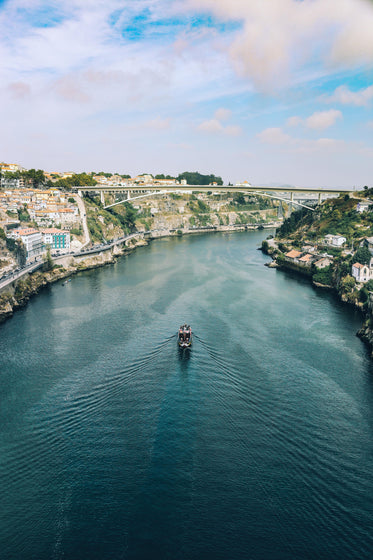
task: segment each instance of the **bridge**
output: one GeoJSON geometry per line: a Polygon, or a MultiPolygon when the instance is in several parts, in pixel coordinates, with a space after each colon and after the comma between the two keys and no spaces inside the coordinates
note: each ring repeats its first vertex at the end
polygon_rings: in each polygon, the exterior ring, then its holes
{"type": "Polygon", "coordinates": [[[195,192],[232,193],[250,193],[279,200],[312,210],[314,209],[296,200],[295,195],[311,195],[311,198],[317,196],[318,204],[322,203],[323,197],[337,196],[341,194],[349,194],[352,189],[311,188],[286,186],[273,187],[253,185],[247,183],[243,183],[234,185],[187,185],[173,184],[161,185],[156,184],[133,184],[111,185],[98,184],[94,186],[76,186],[71,189],[80,193],[99,193],[101,197],[101,201],[104,206],[105,202],[104,193],[110,194],[127,193],[127,198],[103,207],[107,208],[130,201],[151,196],[161,195],[175,193],[185,194],[195,192]],[[134,194],[138,196],[130,196],[134,194]],[[288,198],[284,197],[288,194],[288,198]]]}

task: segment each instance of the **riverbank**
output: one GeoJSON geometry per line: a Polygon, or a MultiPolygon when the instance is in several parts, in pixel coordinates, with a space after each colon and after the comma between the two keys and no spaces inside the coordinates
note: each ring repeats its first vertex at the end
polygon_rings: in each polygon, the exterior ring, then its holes
{"type": "MultiPolygon", "coordinates": [[[[120,257],[131,252],[140,246],[148,245],[149,240],[161,238],[206,233],[248,231],[264,229],[262,224],[240,224],[240,225],[193,228],[186,230],[160,230],[143,233],[143,237],[132,239],[125,245],[115,245],[110,248],[101,250],[93,255],[80,255],[76,257],[69,255],[58,259],[58,264],[50,271],[36,271],[12,282],[8,289],[0,294],[0,324],[8,319],[19,309],[25,306],[32,296],[36,295],[39,291],[48,285],[52,284],[81,272],[115,263],[120,257]]],[[[277,226],[268,224],[266,230],[277,226]]]]}
{"type": "Polygon", "coordinates": [[[72,276],[80,272],[102,267],[116,262],[118,258],[133,251],[136,247],[147,245],[147,241],[143,239],[132,239],[130,245],[115,246],[108,250],[92,255],[73,257],[69,255],[59,260],[62,264],[55,265],[53,269],[49,271],[43,271],[39,270],[26,275],[10,284],[8,288],[0,294],[0,324],[8,319],[19,309],[25,306],[32,297],[41,291],[40,290],[49,285],[72,276]]]}
{"type": "Polygon", "coordinates": [[[323,291],[328,290],[334,292],[340,301],[356,309],[362,313],[364,318],[363,326],[355,333],[369,348],[371,358],[373,358],[373,293],[367,291],[367,295],[366,299],[362,301],[361,294],[365,287],[363,285],[360,290],[352,289],[352,282],[347,283],[351,277],[346,278],[342,276],[338,267],[334,268],[333,273],[330,277],[332,281],[329,283],[325,283],[315,280],[319,277],[313,272],[311,267],[306,267],[294,262],[289,262],[283,258],[283,254],[279,249],[278,244],[278,240],[274,239],[263,241],[261,249],[263,253],[271,257],[272,261],[266,264],[267,267],[274,268],[287,272],[298,274],[309,279],[312,286],[323,291]]]}

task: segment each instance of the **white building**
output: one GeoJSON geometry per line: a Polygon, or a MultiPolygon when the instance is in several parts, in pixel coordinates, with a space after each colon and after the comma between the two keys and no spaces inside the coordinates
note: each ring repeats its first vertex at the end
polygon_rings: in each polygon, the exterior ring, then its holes
{"type": "Polygon", "coordinates": [[[79,223],[79,219],[78,208],[73,209],[71,208],[64,208],[58,211],[58,217],[56,218],[61,224],[62,225],[66,227],[72,227],[74,224],[79,223]]]}
{"type": "Polygon", "coordinates": [[[368,211],[370,207],[371,207],[373,203],[369,200],[364,200],[366,201],[359,201],[357,205],[356,210],[361,213],[368,211]]]}
{"type": "Polygon", "coordinates": [[[370,269],[368,265],[364,264],[365,265],[358,263],[354,263],[352,266],[352,275],[356,280],[356,281],[360,283],[364,283],[370,280],[370,269]]]}
{"type": "Polygon", "coordinates": [[[354,263],[352,266],[352,270],[351,275],[355,278],[357,282],[364,283],[368,281],[373,278],[373,256],[370,260],[369,264],[354,263]]]}
{"type": "Polygon", "coordinates": [[[31,260],[42,254],[44,248],[41,233],[37,230],[33,228],[22,228],[11,231],[8,236],[17,239],[21,239],[26,248],[27,254],[27,259],[31,260]]]}
{"type": "Polygon", "coordinates": [[[49,245],[52,250],[57,250],[68,251],[70,248],[70,232],[62,230],[55,228],[47,228],[41,230],[42,238],[45,245],[49,245]]]}
{"type": "Polygon", "coordinates": [[[325,236],[325,242],[326,244],[338,247],[340,247],[346,242],[346,238],[345,237],[340,235],[335,235],[329,234],[325,236]]]}
{"type": "Polygon", "coordinates": [[[332,261],[332,259],[328,257],[322,257],[313,263],[317,269],[322,269],[327,267],[331,265],[332,261]]]}

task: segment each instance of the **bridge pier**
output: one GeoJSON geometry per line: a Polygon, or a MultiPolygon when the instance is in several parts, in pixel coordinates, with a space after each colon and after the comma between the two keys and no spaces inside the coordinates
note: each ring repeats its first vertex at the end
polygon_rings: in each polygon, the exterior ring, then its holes
{"type": "Polygon", "coordinates": [[[105,205],[105,197],[103,189],[100,193],[100,199],[102,204],[105,205]]]}
{"type": "Polygon", "coordinates": [[[291,214],[294,208],[293,204],[294,196],[294,192],[291,192],[290,195],[289,213],[289,215],[291,214]]]}
{"type": "Polygon", "coordinates": [[[280,199],[277,213],[277,217],[280,219],[281,219],[285,216],[284,215],[283,209],[282,202],[280,199]]]}
{"type": "Polygon", "coordinates": [[[131,197],[131,193],[128,189],[127,194],[127,200],[130,200],[131,197]]]}
{"type": "Polygon", "coordinates": [[[320,191],[318,194],[318,204],[320,205],[322,201],[322,194],[320,191]]]}

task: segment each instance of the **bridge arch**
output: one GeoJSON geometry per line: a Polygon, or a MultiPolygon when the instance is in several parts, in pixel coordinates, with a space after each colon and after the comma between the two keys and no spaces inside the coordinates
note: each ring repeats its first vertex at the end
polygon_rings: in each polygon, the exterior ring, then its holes
{"type": "MultiPolygon", "coordinates": [[[[132,201],[142,199],[148,197],[163,195],[168,194],[180,194],[180,190],[176,191],[166,190],[162,190],[158,191],[153,191],[146,194],[125,199],[103,207],[104,209],[108,209],[120,204],[129,203],[132,201]]],[[[255,195],[269,198],[296,205],[305,208],[309,210],[314,211],[315,209],[311,207],[297,201],[293,199],[292,195],[290,200],[283,197],[271,195],[264,192],[251,191],[244,190],[236,190],[233,192],[243,193],[247,193],[249,192],[255,195]]],[[[188,190],[195,193],[201,190],[192,188],[188,190]]]]}

